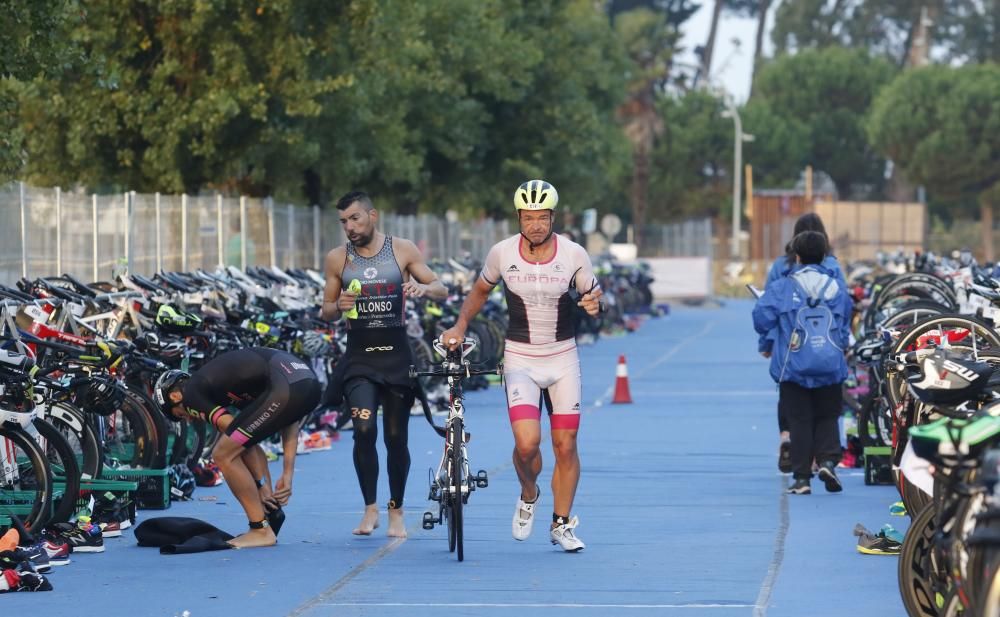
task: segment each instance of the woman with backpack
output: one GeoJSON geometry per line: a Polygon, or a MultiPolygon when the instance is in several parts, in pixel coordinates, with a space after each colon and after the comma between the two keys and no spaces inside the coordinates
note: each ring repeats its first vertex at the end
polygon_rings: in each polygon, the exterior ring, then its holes
{"type": "Polygon", "coordinates": [[[834,470],[841,457],[838,421],[842,405],[842,383],[848,374],[844,352],[849,340],[849,327],[853,305],[843,282],[821,264],[830,251],[826,235],[817,231],[805,231],[795,236],[791,243],[796,263],[785,275],[769,283],[752,311],[755,330],[762,335],[762,353],[770,357],[770,374],[779,387],[779,415],[787,419],[791,442],[790,448],[791,468],[795,481],[788,493],[809,495],[813,459],[819,463],[819,477],[829,492],[839,492],[843,488],[834,470]]]}
{"type": "MultiPolygon", "coordinates": [[[[829,250],[829,240],[822,220],[816,213],[810,212],[802,215],[796,220],[793,231],[793,237],[805,231],[813,231],[821,233],[827,240],[828,251],[820,265],[836,278],[846,285],[844,276],[837,259],[829,250]]],[[[779,455],[778,468],[783,473],[791,473],[790,438],[790,432],[788,422],[781,412],[781,406],[779,402],[778,414],[779,440],[779,455]]],[[[788,275],[796,264],[796,258],[790,241],[785,248],[785,254],[774,261],[769,270],[766,285],[788,275]]],[[[758,351],[767,356],[764,352],[770,348],[775,332],[760,334],[758,346],[758,351]]]]}

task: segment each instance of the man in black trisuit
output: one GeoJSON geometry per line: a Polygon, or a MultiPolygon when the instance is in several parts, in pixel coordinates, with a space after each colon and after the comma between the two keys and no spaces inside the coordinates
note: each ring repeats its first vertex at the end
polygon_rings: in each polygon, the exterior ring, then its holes
{"type": "Polygon", "coordinates": [[[235,548],[270,546],[276,544],[276,536],[267,519],[280,507],[287,504],[292,492],[292,482],[300,419],[316,408],[321,396],[321,388],[317,377],[308,365],[295,356],[283,351],[265,348],[248,348],[225,353],[211,360],[192,375],[180,370],[170,370],[160,376],[154,389],[154,396],[164,413],[176,421],[210,421],[222,434],[213,451],[213,457],[222,472],[229,487],[246,512],[250,530],[228,542],[235,548]],[[282,430],[283,455],[283,471],[273,490],[265,452],[256,444],[282,430]]]}
{"type": "Polygon", "coordinates": [[[388,505],[389,537],[406,537],[402,506],[410,460],[408,448],[408,423],[415,396],[415,384],[408,374],[412,359],[405,323],[405,296],[445,300],[448,291],[425,263],[420,251],[411,241],[386,235],[376,230],[378,215],[369,196],[362,192],[350,192],[337,202],[341,224],[348,238],[347,243],[330,251],[325,261],[326,283],[322,311],[323,319],[334,320],[343,315],[349,319],[347,351],[341,362],[338,378],[342,377],[344,404],[351,410],[354,444],[354,462],[365,506],[363,518],[353,534],[369,535],[380,525],[376,503],[379,466],[376,448],[378,407],[383,409],[383,438],[386,446],[390,496],[388,505]]]}

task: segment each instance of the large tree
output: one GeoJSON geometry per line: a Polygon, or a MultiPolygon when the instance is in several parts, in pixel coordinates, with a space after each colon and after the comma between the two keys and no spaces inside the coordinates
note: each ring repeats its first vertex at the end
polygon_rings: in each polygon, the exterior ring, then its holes
{"type": "Polygon", "coordinates": [[[1000,200],[1000,100],[996,97],[1000,89],[1000,66],[993,63],[960,67],[932,66],[905,72],[881,93],[873,105],[868,130],[872,143],[904,169],[908,177],[926,186],[929,192],[940,198],[960,199],[973,196],[979,199],[983,225],[983,253],[987,259],[993,260],[992,231],[993,208],[1000,200]]]}
{"type": "MultiPolygon", "coordinates": [[[[890,81],[895,71],[887,61],[872,57],[865,51],[833,47],[825,49],[809,49],[793,55],[782,55],[765,65],[759,74],[754,96],[747,105],[746,130],[756,136],[756,141],[747,148],[752,161],[766,169],[765,176],[773,177],[777,174],[810,165],[829,174],[842,197],[865,197],[880,190],[885,164],[884,159],[870,147],[865,129],[866,115],[873,100],[883,86],[890,81]],[[791,147],[783,143],[793,136],[804,142],[791,147]],[[794,152],[801,158],[790,160],[783,157],[794,152]],[[769,153],[778,158],[767,158],[769,153]]],[[[794,180],[797,174],[784,180],[794,180]]]]}
{"type": "Polygon", "coordinates": [[[79,52],[62,34],[68,26],[78,23],[80,8],[71,0],[0,0],[0,183],[16,177],[21,172],[25,158],[23,129],[17,119],[17,81],[30,79],[52,72],[69,61],[80,61],[79,52]]]}

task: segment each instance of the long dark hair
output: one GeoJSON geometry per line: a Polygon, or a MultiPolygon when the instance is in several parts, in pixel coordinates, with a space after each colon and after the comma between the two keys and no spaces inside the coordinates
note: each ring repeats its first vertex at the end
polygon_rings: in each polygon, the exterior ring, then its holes
{"type": "MultiPolygon", "coordinates": [[[[793,238],[804,232],[810,231],[822,234],[827,243],[826,255],[830,254],[830,250],[829,239],[826,232],[825,227],[821,219],[816,213],[809,212],[800,216],[795,223],[793,231],[793,238]]],[[[790,267],[796,263],[796,255],[793,248],[793,242],[791,241],[785,246],[786,256],[786,262],[790,267]]]]}

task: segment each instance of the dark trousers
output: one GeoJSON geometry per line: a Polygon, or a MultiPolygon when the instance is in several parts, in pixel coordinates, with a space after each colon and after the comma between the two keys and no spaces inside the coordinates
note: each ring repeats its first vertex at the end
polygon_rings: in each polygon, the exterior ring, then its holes
{"type": "Polygon", "coordinates": [[[842,393],[841,384],[837,384],[815,388],[807,388],[793,382],[781,382],[779,393],[779,413],[787,420],[791,441],[791,459],[794,478],[799,479],[807,479],[812,477],[812,463],[814,459],[820,464],[829,461],[835,464],[841,460],[841,452],[838,421],[842,408],[842,393]]]}

